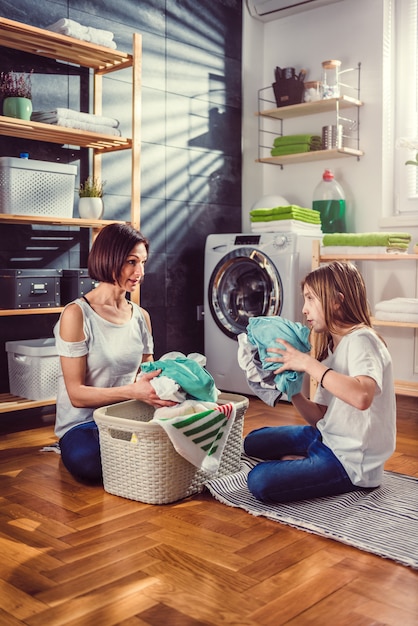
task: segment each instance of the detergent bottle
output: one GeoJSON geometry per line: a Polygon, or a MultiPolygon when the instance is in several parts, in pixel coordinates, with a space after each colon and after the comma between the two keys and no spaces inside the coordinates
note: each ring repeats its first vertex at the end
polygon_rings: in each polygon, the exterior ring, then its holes
{"type": "Polygon", "coordinates": [[[326,169],[323,174],[321,181],[314,190],[312,208],[320,212],[322,232],[327,233],[346,232],[345,215],[346,205],[345,194],[340,184],[334,178],[332,170],[326,169]]]}

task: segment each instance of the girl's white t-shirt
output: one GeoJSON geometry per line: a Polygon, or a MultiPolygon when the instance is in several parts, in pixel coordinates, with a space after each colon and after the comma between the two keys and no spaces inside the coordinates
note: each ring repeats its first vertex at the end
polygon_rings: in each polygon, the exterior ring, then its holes
{"type": "Polygon", "coordinates": [[[392,455],[396,445],[396,400],[391,356],[385,345],[372,329],[365,327],[356,330],[344,336],[333,353],[330,351],[323,364],[332,368],[337,372],[353,377],[361,375],[373,378],[376,383],[376,392],[370,407],[363,411],[357,409],[337,398],[319,386],[315,396],[315,402],[328,407],[324,416],[317,424],[322,436],[323,443],[331,449],[340,461],[354,485],[364,487],[376,487],[381,483],[385,461],[392,455]]]}
{"type": "MultiPolygon", "coordinates": [[[[132,317],[127,323],[120,325],[108,321],[99,316],[84,299],[78,299],[74,301],[83,311],[84,323],[83,327],[85,340],[73,343],[64,341],[60,335],[60,319],[56,324],[54,330],[57,351],[60,356],[73,357],[87,356],[86,373],[86,385],[109,388],[129,384],[134,381],[142,360],[143,354],[153,354],[153,340],[140,307],[132,302],[132,317]]],[[[93,420],[93,408],[76,408],[71,403],[65,385],[61,371],[58,378],[55,432],[60,439],[67,431],[76,425],[93,420]]]]}

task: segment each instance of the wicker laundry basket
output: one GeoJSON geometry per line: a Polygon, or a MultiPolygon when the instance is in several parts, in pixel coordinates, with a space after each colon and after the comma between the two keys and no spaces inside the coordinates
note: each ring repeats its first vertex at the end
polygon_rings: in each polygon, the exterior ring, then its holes
{"type": "MultiPolygon", "coordinates": [[[[151,504],[165,504],[179,500],[202,490],[206,480],[214,475],[210,475],[194,466],[177,453],[164,429],[157,423],[151,422],[154,411],[153,407],[139,401],[131,400],[95,409],[94,418],[99,430],[104,488],[108,493],[151,504]],[[131,441],[133,434],[135,441],[131,441]]],[[[224,404],[231,402],[235,403],[236,416],[223,452],[219,468],[216,476],[222,476],[239,470],[242,443],[244,416],[248,406],[248,399],[240,395],[221,393],[217,402],[224,404]]]]}

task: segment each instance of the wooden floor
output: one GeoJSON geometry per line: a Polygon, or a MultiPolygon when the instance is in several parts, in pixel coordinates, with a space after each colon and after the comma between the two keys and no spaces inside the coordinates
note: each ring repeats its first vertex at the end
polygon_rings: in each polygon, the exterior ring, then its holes
{"type": "MultiPolygon", "coordinates": [[[[187,626],[207,625],[264,626],[294,625],[301,626],[415,626],[418,622],[418,572],[374,555],[225,506],[205,492],[176,504],[157,506],[147,505],[107,494],[101,487],[88,487],[75,482],[62,467],[59,456],[53,452],[40,452],[41,447],[55,440],[51,418],[6,414],[0,424],[0,626],[13,626],[19,624],[50,626],[60,625],[187,626]]],[[[418,399],[398,397],[398,448],[386,468],[418,477],[418,399]]],[[[264,424],[295,423],[299,421],[290,405],[281,404],[279,409],[270,409],[257,400],[251,399],[245,426],[245,432],[264,424]]]]}

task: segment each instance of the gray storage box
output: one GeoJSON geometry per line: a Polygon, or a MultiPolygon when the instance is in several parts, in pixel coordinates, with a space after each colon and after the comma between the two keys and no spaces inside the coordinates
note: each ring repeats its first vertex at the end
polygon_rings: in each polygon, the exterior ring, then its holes
{"type": "Polygon", "coordinates": [[[56,350],[54,337],[28,340],[10,341],[6,342],[6,350],[8,354],[8,365],[10,394],[32,400],[42,400],[56,397],[59,371],[59,357],[56,350]]]}
{"type": "Polygon", "coordinates": [[[75,268],[73,269],[66,269],[62,270],[61,287],[61,303],[64,305],[84,295],[96,287],[99,283],[89,277],[87,268],[75,268]]]}
{"type": "Polygon", "coordinates": [[[72,218],[73,214],[75,183],[77,167],[72,165],[28,159],[9,157],[0,157],[0,213],[20,215],[41,215],[47,217],[55,217],[72,218]]]}
{"type": "Polygon", "coordinates": [[[7,309],[27,309],[34,308],[55,307],[60,306],[61,302],[60,297],[60,279],[62,274],[62,270],[50,269],[0,269],[0,308],[7,309]]]}

